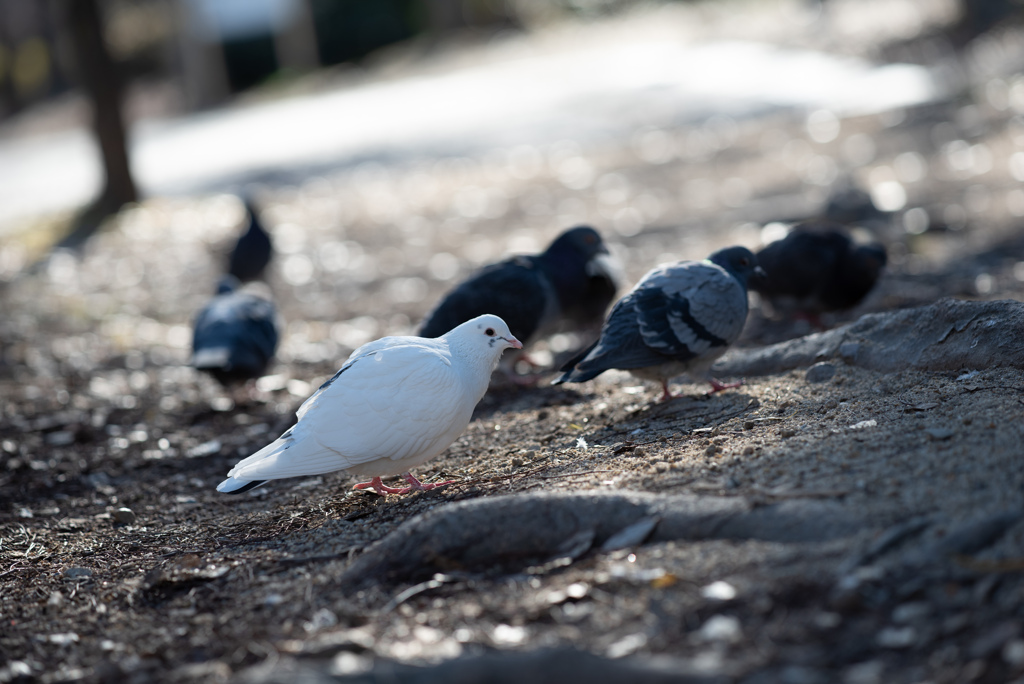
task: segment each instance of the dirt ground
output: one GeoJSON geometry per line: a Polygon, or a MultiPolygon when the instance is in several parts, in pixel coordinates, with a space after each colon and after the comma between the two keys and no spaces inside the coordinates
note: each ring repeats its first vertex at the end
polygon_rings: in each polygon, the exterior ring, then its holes
{"type": "MultiPolygon", "coordinates": [[[[818,210],[841,169],[865,188],[896,181],[908,197],[905,209],[864,227],[888,245],[892,263],[878,289],[862,307],[830,321],[926,304],[943,297],[1024,300],[1024,192],[1014,174],[1024,137],[1019,76],[975,69],[978,52],[1022,38],[1009,26],[964,49],[959,58],[970,80],[949,102],[844,120],[835,139],[815,143],[802,116],[781,113],[638,132],[631,140],[497,151],[484,157],[369,164],[259,194],[279,251],[270,284],[287,327],[277,363],[246,397],[232,397],[187,366],[191,317],[213,291],[225,247],[236,232],[242,209],[232,196],[154,198],[124,212],[77,257],[60,253],[32,272],[41,226],[0,245],[0,353],[0,619],[0,681],[293,681],[296,670],[365,682],[393,662],[421,665],[575,648],[620,663],[663,667],[680,681],[889,683],[1024,681],[1023,369],[1000,366],[882,373],[836,362],[833,376],[811,383],[804,368],[746,379],[740,388],[705,397],[706,386],[678,384],[685,397],[659,405],[658,389],[614,371],[582,386],[492,387],[465,434],[417,475],[459,482],[440,491],[388,498],[352,490],[342,475],[281,481],[234,498],[213,489],[231,466],[287,428],[298,405],[357,345],[385,334],[408,333],[444,291],[483,262],[541,247],[564,227],[587,221],[606,234],[630,284],[659,261],[702,257],[728,243],[758,247],[762,223],[818,210]],[[374,548],[373,543],[414,523],[430,544],[374,548]],[[528,511],[536,505],[574,520],[545,530],[528,511]],[[458,504],[468,512],[452,534],[440,518],[458,504]],[[651,135],[675,142],[672,155],[651,153],[651,135]]],[[[748,349],[811,332],[800,324],[768,319],[755,302],[741,347],[748,349]]],[[[934,56],[935,42],[879,42],[873,53],[905,60],[934,56]]],[[[558,358],[577,341],[559,336],[537,350],[539,359],[558,358]]],[[[668,681],[649,673],[616,679],[610,663],[599,681],[668,681]]],[[[426,669],[405,671],[391,681],[428,681],[426,669]]]]}

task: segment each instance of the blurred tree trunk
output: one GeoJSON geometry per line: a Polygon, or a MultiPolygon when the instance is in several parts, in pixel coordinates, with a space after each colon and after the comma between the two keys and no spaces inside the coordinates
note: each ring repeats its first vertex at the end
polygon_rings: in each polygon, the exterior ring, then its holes
{"type": "Polygon", "coordinates": [[[292,22],[283,29],[274,34],[275,51],[279,69],[291,69],[299,74],[318,68],[319,64],[316,30],[309,0],[297,0],[294,5],[292,22]]]}
{"type": "Polygon", "coordinates": [[[102,21],[97,0],[63,0],[62,4],[70,36],[78,79],[93,106],[93,130],[100,148],[105,174],[105,183],[100,195],[78,219],[69,240],[78,234],[82,241],[97,228],[102,218],[116,211],[126,203],[135,201],[138,196],[130,168],[127,149],[127,137],[121,109],[123,97],[122,79],[104,41],[102,21]]]}

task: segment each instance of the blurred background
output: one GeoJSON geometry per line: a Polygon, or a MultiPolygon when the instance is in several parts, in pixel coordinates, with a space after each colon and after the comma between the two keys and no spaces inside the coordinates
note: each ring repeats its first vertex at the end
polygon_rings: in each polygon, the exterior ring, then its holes
{"type": "MultiPolygon", "coordinates": [[[[54,387],[105,364],[121,373],[95,397],[123,396],[160,382],[190,383],[174,369],[187,361],[191,318],[214,291],[226,249],[247,220],[240,195],[252,196],[278,251],[268,277],[286,326],[272,390],[303,392],[357,345],[382,334],[409,333],[444,292],[479,266],[514,252],[539,251],[564,227],[588,222],[601,231],[622,263],[627,287],[658,262],[704,256],[727,243],[758,248],[786,222],[826,213],[889,248],[889,268],[875,295],[848,315],[933,301],[940,296],[1022,297],[1024,261],[1019,228],[1024,214],[1024,32],[1019,4],[1011,0],[708,0],[697,2],[602,0],[0,0],[0,280],[7,317],[0,324],[3,374],[54,387]],[[76,250],[50,254],[58,243],[76,250]]],[[[787,336],[753,317],[745,344],[787,336]]],[[[168,405],[213,389],[201,384],[162,399],[168,405]]]]}

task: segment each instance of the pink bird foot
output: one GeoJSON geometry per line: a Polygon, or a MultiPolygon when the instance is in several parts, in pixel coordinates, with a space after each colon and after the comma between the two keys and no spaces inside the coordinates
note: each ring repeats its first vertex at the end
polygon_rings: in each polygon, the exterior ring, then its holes
{"type": "Polygon", "coordinates": [[[382,496],[389,494],[405,494],[415,491],[427,491],[441,487],[449,484],[453,484],[456,481],[449,481],[425,484],[420,481],[410,473],[406,473],[402,476],[410,483],[410,487],[397,488],[389,487],[383,484],[379,476],[372,478],[370,482],[359,483],[353,486],[353,489],[361,489],[372,488],[378,494],[382,496]]]}
{"type": "Polygon", "coordinates": [[[663,402],[678,398],[679,395],[675,395],[670,392],[669,386],[667,381],[662,381],[662,385],[663,393],[658,401],[663,402]]]}
{"type": "Polygon", "coordinates": [[[713,388],[706,394],[710,395],[726,389],[730,389],[740,387],[743,383],[742,381],[738,381],[731,383],[722,383],[716,379],[712,378],[709,380],[713,388]]]}

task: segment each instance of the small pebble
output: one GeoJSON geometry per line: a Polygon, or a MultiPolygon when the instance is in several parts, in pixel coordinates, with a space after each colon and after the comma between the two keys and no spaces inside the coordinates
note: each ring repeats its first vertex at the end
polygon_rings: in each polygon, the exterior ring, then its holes
{"type": "Polygon", "coordinates": [[[892,617],[893,621],[899,624],[907,624],[923,620],[931,613],[931,606],[926,602],[912,602],[902,604],[898,606],[893,610],[892,617]]]}
{"type": "Polygon", "coordinates": [[[123,507],[114,511],[111,515],[114,521],[121,524],[128,525],[134,524],[137,518],[134,512],[129,508],[123,507]]]}
{"type": "Polygon", "coordinates": [[[825,629],[831,629],[840,625],[842,621],[842,617],[838,614],[833,612],[821,612],[814,616],[814,624],[820,628],[825,629]]]}
{"type": "Polygon", "coordinates": [[[840,345],[839,352],[840,357],[846,361],[851,361],[856,359],[861,347],[860,343],[852,342],[848,342],[840,345]]]}
{"type": "Polygon", "coordinates": [[[742,640],[742,630],[740,620],[734,616],[720,615],[714,615],[707,620],[698,631],[698,637],[705,641],[714,642],[737,643],[742,640]]]}
{"type": "Polygon", "coordinates": [[[882,629],[878,634],[876,638],[876,643],[883,648],[898,649],[908,648],[913,645],[917,638],[917,631],[912,627],[888,627],[882,629]]]}
{"type": "Polygon", "coordinates": [[[836,368],[833,364],[826,362],[820,362],[808,369],[805,376],[806,381],[810,383],[821,383],[830,380],[835,374],[836,368]]]}
{"type": "Polygon", "coordinates": [[[705,450],[705,455],[709,456],[713,456],[718,450],[718,446],[714,444],[710,444],[705,450]]]}
{"type": "Polygon", "coordinates": [[[944,427],[934,427],[932,428],[927,428],[923,431],[932,439],[938,441],[950,439],[955,433],[952,429],[944,427]]]}
{"type": "Polygon", "coordinates": [[[745,421],[743,424],[743,428],[746,430],[750,430],[754,428],[756,424],[752,421],[745,421]]]}
{"type": "Polygon", "coordinates": [[[1002,649],[1001,655],[1006,662],[1011,665],[1017,667],[1024,666],[1024,640],[1018,639],[1014,639],[1007,642],[1002,649]]]}
{"type": "Polygon", "coordinates": [[[719,601],[728,601],[734,599],[737,595],[737,591],[734,586],[724,581],[719,580],[703,587],[701,591],[702,595],[706,598],[719,601]]]}
{"type": "Polygon", "coordinates": [[[76,579],[88,577],[92,576],[92,570],[87,568],[79,567],[70,567],[64,570],[64,577],[71,579],[76,579]]]}
{"type": "Polygon", "coordinates": [[[754,448],[753,446],[748,444],[743,448],[742,453],[744,455],[752,455],[754,452],[754,448]]]}
{"type": "Polygon", "coordinates": [[[46,443],[51,446],[67,446],[75,442],[75,436],[73,432],[65,430],[48,433],[45,438],[46,443]]]}
{"type": "Polygon", "coordinates": [[[788,438],[793,437],[796,433],[795,429],[789,428],[781,428],[778,434],[783,438],[788,438]]]}

